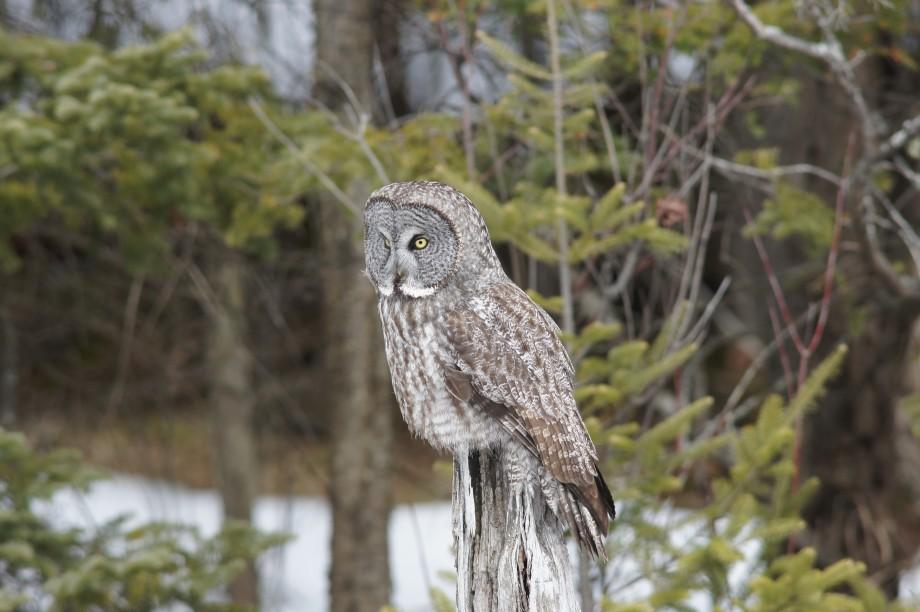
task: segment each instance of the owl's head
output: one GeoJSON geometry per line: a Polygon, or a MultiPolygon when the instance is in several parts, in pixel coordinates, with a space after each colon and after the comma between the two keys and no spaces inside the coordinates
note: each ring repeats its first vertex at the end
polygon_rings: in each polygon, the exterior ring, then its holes
{"type": "Polygon", "coordinates": [[[503,272],[489,240],[488,231],[480,214],[465,196],[449,186],[434,182],[416,182],[392,183],[373,193],[366,204],[364,213],[365,229],[364,247],[367,273],[381,295],[389,296],[395,293],[412,298],[429,297],[450,283],[469,284],[503,272]]]}

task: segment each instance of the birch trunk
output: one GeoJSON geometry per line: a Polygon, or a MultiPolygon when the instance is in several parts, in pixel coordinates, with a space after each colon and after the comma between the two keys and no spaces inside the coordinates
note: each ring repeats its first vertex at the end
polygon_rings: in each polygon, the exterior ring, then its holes
{"type": "Polygon", "coordinates": [[[577,612],[580,608],[574,584],[569,553],[562,527],[547,505],[540,492],[523,485],[511,484],[506,476],[509,472],[502,450],[477,452],[455,457],[452,505],[457,577],[457,612],[485,612],[495,610],[538,612],[577,612]]]}

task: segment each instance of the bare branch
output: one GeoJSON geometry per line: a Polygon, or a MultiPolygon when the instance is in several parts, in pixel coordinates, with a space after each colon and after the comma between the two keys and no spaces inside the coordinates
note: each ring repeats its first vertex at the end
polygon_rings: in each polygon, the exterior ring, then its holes
{"type": "MultiPolygon", "coordinates": [[[[844,163],[843,175],[844,179],[838,189],[836,199],[833,233],[825,270],[824,285],[817,324],[807,348],[807,353],[802,356],[802,362],[807,365],[807,358],[815,351],[823,336],[828,317],[834,277],[840,242],[843,216],[848,184],[848,177],[855,149],[855,137],[851,133],[844,163]]],[[[800,385],[804,383],[803,377],[800,377],[800,385]]]]}
{"type": "Polygon", "coordinates": [[[883,206],[897,227],[900,235],[913,260],[918,273],[920,273],[920,237],[911,225],[880,190],[872,189],[873,193],[883,206]]]}
{"type": "Polygon", "coordinates": [[[806,41],[788,34],[776,26],[764,24],[754,13],[750,7],[742,0],[728,0],[732,7],[739,16],[751,29],[758,38],[780,47],[798,52],[829,63],[838,60],[834,55],[834,50],[826,44],[806,41]]]}
{"type": "Polygon", "coordinates": [[[335,199],[350,212],[356,216],[361,216],[361,210],[338,186],[330,177],[316,166],[305,152],[284,133],[268,116],[259,101],[254,97],[250,97],[248,101],[251,108],[256,116],[276,139],[288,149],[294,156],[300,160],[306,171],[317,179],[332,195],[335,199]]]}
{"type": "Polygon", "coordinates": [[[616,281],[613,285],[609,286],[604,289],[604,297],[611,300],[615,299],[625,290],[633,275],[641,247],[640,243],[635,243],[630,250],[626,257],[616,281]]]}
{"type": "Polygon", "coordinates": [[[920,134],[920,115],[917,115],[901,123],[903,124],[883,142],[879,148],[876,159],[884,158],[895,152],[906,144],[911,138],[920,134]]]}
{"type": "Polygon", "coordinates": [[[895,157],[894,164],[898,171],[904,178],[910,182],[915,191],[920,192],[920,173],[917,172],[909,167],[905,161],[899,157],[895,157]]]}
{"type": "Polygon", "coordinates": [[[758,38],[782,48],[794,51],[822,61],[830,68],[838,83],[844,90],[849,98],[860,121],[864,143],[871,151],[875,146],[879,130],[877,123],[861,90],[856,83],[856,77],[853,67],[845,57],[840,43],[827,28],[822,28],[825,38],[824,42],[811,42],[792,36],[775,26],[763,23],[744,0],[728,0],[737,14],[751,29],[758,38]]]}
{"type": "Polygon", "coordinates": [[[710,155],[704,151],[685,143],[680,144],[682,150],[709,164],[714,168],[727,175],[736,175],[771,181],[790,176],[810,175],[837,186],[841,185],[841,178],[832,172],[813,164],[801,163],[779,166],[771,168],[762,168],[740,163],[710,155]]]}
{"type": "Polygon", "coordinates": [[[461,40],[461,53],[452,53],[449,49],[448,33],[443,21],[437,22],[442,50],[446,55],[454,77],[458,84],[462,99],[461,118],[462,134],[467,176],[468,180],[474,180],[476,175],[475,154],[472,120],[472,105],[471,94],[468,81],[463,73],[461,61],[470,66],[474,66],[474,60],[470,48],[466,25],[465,13],[462,8],[462,2],[459,8],[456,3],[451,1],[450,6],[457,17],[461,40]]]}

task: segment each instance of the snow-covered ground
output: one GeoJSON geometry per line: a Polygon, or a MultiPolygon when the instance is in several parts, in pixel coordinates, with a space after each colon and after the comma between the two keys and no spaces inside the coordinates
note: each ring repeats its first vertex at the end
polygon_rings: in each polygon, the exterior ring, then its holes
{"type": "MultiPolygon", "coordinates": [[[[270,552],[262,559],[263,609],[269,612],[321,612],[328,609],[328,575],[330,559],[331,518],[329,505],[324,498],[266,496],[258,500],[254,513],[256,525],[263,530],[289,532],[295,538],[279,549],[270,552]]],[[[191,489],[162,481],[126,476],[117,476],[108,480],[98,482],[85,494],[66,492],[59,495],[41,511],[60,524],[91,526],[124,514],[133,515],[132,524],[160,520],[196,525],[205,536],[215,533],[221,522],[221,505],[217,492],[191,489]]],[[[399,506],[392,511],[389,524],[390,560],[393,583],[393,603],[403,612],[419,612],[431,609],[428,585],[438,586],[452,596],[454,587],[438,578],[438,572],[452,569],[450,507],[447,501],[399,506]]],[[[653,585],[641,577],[641,566],[626,553],[627,546],[608,567],[608,583],[616,588],[619,600],[637,600],[647,596],[653,585]]],[[[655,524],[675,527],[669,530],[676,544],[701,536],[699,529],[681,522],[685,511],[664,506],[656,513],[655,524]]],[[[730,578],[733,589],[741,588],[756,560],[759,546],[751,542],[743,548],[745,560],[734,569],[730,578]]],[[[902,578],[902,596],[906,601],[920,600],[920,569],[919,565],[902,578]]],[[[686,602],[694,610],[711,610],[711,603],[703,593],[696,593],[686,602]]]]}
{"type": "MultiPolygon", "coordinates": [[[[262,609],[268,612],[285,612],[322,611],[328,609],[327,581],[330,559],[331,519],[329,504],[323,498],[266,496],[259,499],[255,508],[254,521],[261,530],[289,532],[296,536],[288,544],[264,556],[262,565],[264,604],[262,609]]],[[[217,532],[221,517],[221,502],[216,492],[191,489],[166,482],[127,476],[117,476],[97,483],[85,495],[72,492],[60,493],[45,510],[58,524],[91,526],[124,514],[132,515],[131,525],[156,520],[180,522],[197,526],[205,536],[217,532]]],[[[392,511],[389,524],[390,562],[393,585],[393,603],[403,612],[417,612],[431,609],[428,588],[429,583],[442,588],[452,595],[453,587],[436,577],[439,571],[453,569],[449,501],[398,506],[392,511]]]]}

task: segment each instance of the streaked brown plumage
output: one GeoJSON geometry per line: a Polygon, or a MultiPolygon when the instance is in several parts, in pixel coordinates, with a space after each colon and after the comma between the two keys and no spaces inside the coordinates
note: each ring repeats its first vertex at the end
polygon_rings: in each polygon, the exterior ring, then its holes
{"type": "Polygon", "coordinates": [[[610,518],[615,515],[613,498],[597,466],[597,453],[580,417],[573,395],[574,371],[554,321],[505,275],[491,245],[484,220],[465,196],[450,187],[429,181],[391,184],[372,194],[365,209],[365,244],[367,271],[378,292],[386,349],[395,394],[409,429],[437,448],[457,454],[500,446],[522,451],[507,453],[515,458],[508,475],[542,498],[553,513],[571,527],[582,547],[602,557],[610,518]]]}

